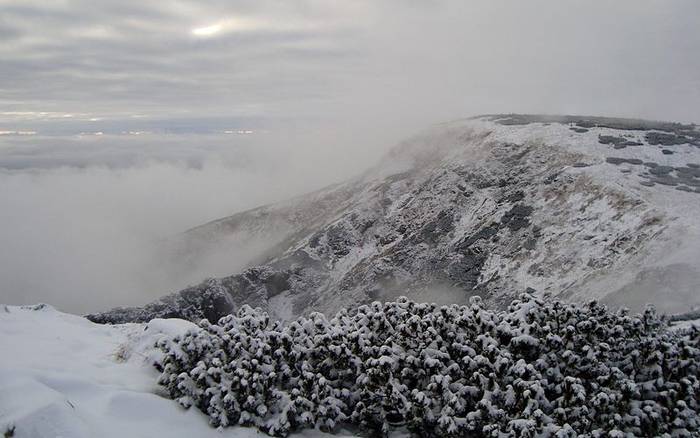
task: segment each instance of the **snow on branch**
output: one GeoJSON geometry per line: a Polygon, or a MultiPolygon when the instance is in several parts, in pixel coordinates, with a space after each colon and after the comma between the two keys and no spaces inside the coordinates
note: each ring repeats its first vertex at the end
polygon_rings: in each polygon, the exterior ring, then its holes
{"type": "Polygon", "coordinates": [[[504,311],[487,310],[474,298],[470,306],[422,304],[400,298],[396,302],[367,304],[352,311],[341,311],[330,320],[318,312],[285,325],[271,320],[267,314],[247,306],[213,324],[205,320],[183,336],[158,341],[165,355],[157,366],[162,372],[158,382],[185,408],[195,407],[208,415],[214,427],[239,425],[255,427],[269,435],[282,436],[309,427],[331,432],[341,425],[354,425],[373,434],[386,435],[394,428],[404,428],[423,436],[521,437],[694,436],[700,433],[699,406],[700,332],[694,328],[683,332],[666,330],[666,324],[650,307],[643,315],[632,316],[623,311],[613,313],[594,301],[584,306],[545,301],[524,294],[504,311]]]}

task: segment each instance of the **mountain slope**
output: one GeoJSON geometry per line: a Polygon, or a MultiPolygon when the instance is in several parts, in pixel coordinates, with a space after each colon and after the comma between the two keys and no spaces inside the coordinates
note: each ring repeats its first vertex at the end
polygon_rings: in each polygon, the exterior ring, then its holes
{"type": "Polygon", "coordinates": [[[289,319],[308,309],[331,312],[345,306],[406,295],[415,300],[464,303],[475,293],[497,307],[527,288],[571,300],[600,299],[612,305],[624,305],[637,309],[651,301],[663,312],[680,312],[700,303],[700,262],[700,131],[693,125],[609,118],[493,115],[441,124],[397,146],[376,166],[356,179],[290,201],[240,213],[188,231],[183,237],[184,254],[202,254],[220,242],[260,240],[269,243],[253,267],[230,276],[207,281],[142,308],[118,309],[89,317],[98,322],[142,321],[159,316],[215,319],[245,303],[264,308],[278,318],[289,319]]]}

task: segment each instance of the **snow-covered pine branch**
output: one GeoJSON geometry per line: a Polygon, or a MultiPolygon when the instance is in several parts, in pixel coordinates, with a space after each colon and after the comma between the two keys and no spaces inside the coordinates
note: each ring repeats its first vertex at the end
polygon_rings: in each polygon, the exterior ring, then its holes
{"type": "Polygon", "coordinates": [[[355,425],[373,433],[386,434],[394,427],[405,427],[424,436],[555,436],[559,437],[648,436],[694,436],[700,432],[699,403],[700,333],[695,328],[681,333],[666,330],[664,321],[650,308],[643,315],[632,316],[623,311],[613,313],[594,301],[585,306],[543,301],[525,293],[502,312],[485,309],[476,297],[469,306],[421,304],[403,298],[387,303],[375,302],[352,311],[342,311],[330,320],[318,312],[285,325],[271,320],[267,314],[247,306],[213,324],[204,321],[180,338],[160,340],[159,347],[164,351],[159,382],[184,408],[194,406],[208,415],[213,426],[245,425],[255,427],[273,436],[285,436],[295,430],[316,427],[330,432],[340,425],[355,425]]]}

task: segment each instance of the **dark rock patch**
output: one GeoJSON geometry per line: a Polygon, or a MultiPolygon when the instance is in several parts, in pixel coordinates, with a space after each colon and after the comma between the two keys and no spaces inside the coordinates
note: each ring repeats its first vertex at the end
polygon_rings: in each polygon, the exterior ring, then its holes
{"type": "Polygon", "coordinates": [[[523,192],[521,191],[517,191],[508,195],[500,200],[499,202],[508,202],[513,203],[521,201],[525,196],[523,192]]]}
{"type": "Polygon", "coordinates": [[[678,180],[683,184],[690,186],[700,187],[700,179],[691,178],[683,176],[684,175],[678,175],[678,180]]]}
{"type": "Polygon", "coordinates": [[[457,252],[464,252],[475,243],[480,240],[487,240],[497,235],[500,228],[498,223],[494,223],[482,228],[478,231],[472,235],[468,236],[454,247],[457,252]]]}
{"type": "Polygon", "coordinates": [[[446,235],[454,229],[454,218],[452,214],[446,211],[441,211],[438,215],[436,219],[426,224],[422,229],[420,233],[423,241],[433,243],[437,242],[440,238],[442,236],[446,235]]]}
{"type": "Polygon", "coordinates": [[[676,133],[656,132],[648,132],[645,136],[647,142],[651,145],[658,145],[669,146],[676,145],[685,144],[689,143],[689,139],[682,135],[677,135],[676,133]]]}
{"type": "Polygon", "coordinates": [[[680,166],[682,167],[676,167],[674,168],[679,175],[681,175],[700,178],[700,168],[689,167],[684,167],[680,166]]]}
{"type": "Polygon", "coordinates": [[[524,242],[523,247],[528,250],[532,250],[535,249],[537,241],[535,238],[531,237],[524,242]]]}
{"type": "Polygon", "coordinates": [[[577,127],[571,127],[570,129],[575,132],[578,133],[584,133],[589,132],[589,129],[585,128],[577,127]]]}
{"type": "Polygon", "coordinates": [[[640,165],[643,164],[643,161],[639,159],[631,159],[616,157],[607,157],[605,162],[612,164],[617,165],[625,163],[636,165],[640,165]]]}
{"type": "Polygon", "coordinates": [[[666,155],[670,155],[674,154],[674,152],[668,149],[662,149],[662,154],[666,155]]]}
{"type": "Polygon", "coordinates": [[[448,276],[460,286],[468,290],[474,289],[478,286],[482,268],[488,257],[488,253],[478,248],[468,248],[461,254],[459,258],[450,264],[447,269],[448,276]]]}
{"type": "Polygon", "coordinates": [[[327,241],[329,249],[337,256],[341,257],[349,254],[351,248],[354,241],[353,236],[341,226],[337,225],[329,226],[327,233],[327,241]]]}
{"type": "Polygon", "coordinates": [[[678,186],[674,188],[677,190],[687,192],[694,192],[694,189],[691,188],[686,186],[678,186]]]}
{"type": "Polygon", "coordinates": [[[556,172],[546,177],[543,181],[543,183],[547,185],[551,184],[556,181],[559,176],[561,172],[556,172]]]}
{"type": "Polygon", "coordinates": [[[504,214],[501,220],[501,224],[505,225],[512,231],[517,231],[530,225],[530,221],[529,218],[534,210],[532,207],[521,204],[516,205],[504,214]]]}
{"type": "Polygon", "coordinates": [[[670,166],[658,165],[660,166],[653,167],[649,169],[649,173],[650,173],[657,176],[670,174],[674,169],[674,168],[670,166]]]}
{"type": "Polygon", "coordinates": [[[655,183],[654,183],[650,181],[641,181],[640,184],[644,186],[651,187],[655,186],[655,183]]]}
{"type": "Polygon", "coordinates": [[[285,291],[289,290],[291,286],[289,280],[290,276],[289,272],[276,272],[269,276],[265,281],[265,285],[269,296],[274,296],[285,291]]]}
{"type": "Polygon", "coordinates": [[[615,149],[619,149],[624,148],[628,146],[638,146],[642,145],[642,143],[630,140],[626,138],[622,137],[618,137],[606,135],[599,135],[598,140],[600,144],[613,145],[615,149]]]}
{"type": "Polygon", "coordinates": [[[556,123],[574,125],[579,128],[588,129],[597,127],[633,131],[647,131],[652,130],[666,132],[672,132],[681,135],[687,135],[700,140],[700,132],[696,131],[695,125],[669,122],[634,119],[607,117],[585,116],[568,115],[558,116],[530,114],[493,114],[491,115],[476,116],[479,118],[484,118],[495,122],[502,125],[525,125],[533,123],[556,123]]]}
{"type": "Polygon", "coordinates": [[[573,164],[572,167],[577,168],[589,167],[590,165],[591,164],[581,162],[577,162],[573,164]]]}
{"type": "MultiPolygon", "coordinates": [[[[103,313],[92,314],[85,317],[93,322],[104,324],[120,324],[130,322],[144,323],[156,318],[177,318],[195,321],[206,319],[213,323],[223,316],[234,312],[234,305],[232,301],[230,289],[225,285],[225,281],[213,280],[208,280],[201,284],[190,287],[182,291],[165,296],[158,300],[141,307],[119,307],[103,313]]],[[[254,304],[259,304],[254,300],[250,300],[254,304]]]]}
{"type": "Polygon", "coordinates": [[[671,176],[657,176],[659,177],[654,177],[650,178],[650,181],[658,184],[670,186],[677,186],[679,181],[675,178],[671,176]]]}

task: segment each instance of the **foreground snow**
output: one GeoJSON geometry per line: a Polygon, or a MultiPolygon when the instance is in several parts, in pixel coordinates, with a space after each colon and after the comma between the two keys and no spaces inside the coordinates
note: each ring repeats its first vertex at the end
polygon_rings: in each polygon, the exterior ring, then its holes
{"type": "MultiPolygon", "coordinates": [[[[18,307],[0,305],[0,433],[4,433],[11,425],[15,427],[15,437],[61,437],[65,438],[116,437],[233,437],[240,438],[265,436],[252,429],[231,428],[220,432],[209,426],[207,418],[195,410],[184,411],[174,402],[162,396],[156,382],[158,372],[150,365],[157,352],[152,346],[161,335],[182,333],[193,324],[182,320],[154,320],[147,324],[130,324],[110,326],[94,324],[81,317],[62,313],[46,305],[18,307]]],[[[307,431],[302,436],[325,436],[321,432],[307,431]]]]}

